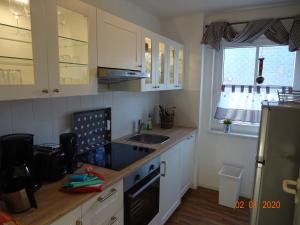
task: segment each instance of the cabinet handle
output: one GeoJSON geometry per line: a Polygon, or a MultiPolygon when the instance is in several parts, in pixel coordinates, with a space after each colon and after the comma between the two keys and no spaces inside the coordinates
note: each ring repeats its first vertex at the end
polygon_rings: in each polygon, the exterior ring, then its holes
{"type": "Polygon", "coordinates": [[[164,169],[162,174],[160,175],[164,177],[166,176],[167,169],[167,165],[166,161],[162,161],[161,164],[161,166],[162,164],[164,169]]]}
{"type": "Polygon", "coordinates": [[[110,221],[108,225],[114,225],[117,221],[118,223],[118,218],[114,216],[110,219],[110,221]]]}
{"type": "Polygon", "coordinates": [[[142,65],[138,65],[137,67],[142,68],[142,65]]]}
{"type": "Polygon", "coordinates": [[[105,196],[104,197],[100,197],[97,199],[99,202],[103,202],[118,192],[117,191],[115,188],[113,188],[109,191],[111,192],[109,193],[105,196]]]}
{"type": "Polygon", "coordinates": [[[42,93],[47,94],[49,93],[48,89],[44,89],[43,88],[42,93]]]}
{"type": "Polygon", "coordinates": [[[76,223],[76,225],[82,225],[83,224],[81,220],[77,220],[76,223]]]}
{"type": "Polygon", "coordinates": [[[61,91],[58,89],[54,89],[53,92],[55,93],[59,93],[61,91]]]}

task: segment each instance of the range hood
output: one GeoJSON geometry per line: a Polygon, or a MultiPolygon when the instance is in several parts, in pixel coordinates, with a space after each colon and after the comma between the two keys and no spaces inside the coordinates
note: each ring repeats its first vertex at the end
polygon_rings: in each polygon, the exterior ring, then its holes
{"type": "Polygon", "coordinates": [[[98,67],[97,75],[98,81],[98,83],[102,83],[107,84],[117,83],[126,81],[135,80],[139,79],[148,78],[147,74],[143,72],[135,70],[131,70],[119,69],[102,67],[98,67]]]}

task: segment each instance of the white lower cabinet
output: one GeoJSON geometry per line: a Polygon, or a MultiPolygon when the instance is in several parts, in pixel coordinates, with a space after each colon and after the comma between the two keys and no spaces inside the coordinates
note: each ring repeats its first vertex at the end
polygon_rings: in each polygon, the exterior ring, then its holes
{"type": "Polygon", "coordinates": [[[87,202],[82,206],[82,225],[110,225],[114,224],[115,225],[120,224],[118,225],[123,225],[123,180],[110,188],[109,188],[97,196],[96,196],[87,202]]]}
{"type": "Polygon", "coordinates": [[[194,153],[195,139],[195,135],[191,135],[182,142],[180,143],[181,147],[180,156],[180,176],[181,180],[180,195],[182,197],[192,185],[193,174],[194,162],[194,153]]]}
{"type": "Polygon", "coordinates": [[[124,217],[123,213],[124,209],[123,204],[123,179],[117,183],[91,199],[82,205],[66,215],[60,219],[50,225],[123,225],[124,217]]]}
{"type": "Polygon", "coordinates": [[[161,156],[161,167],[160,200],[160,207],[158,216],[148,225],[162,225],[166,223],[169,218],[173,213],[179,205],[182,197],[192,185],[194,162],[195,135],[195,134],[189,136],[184,140],[163,154],[161,156]]]}
{"type": "Polygon", "coordinates": [[[180,179],[179,175],[180,169],[179,164],[180,166],[180,143],[161,155],[161,165],[160,200],[160,207],[159,212],[160,224],[164,224],[176,209],[180,203],[180,179]]]}
{"type": "MultiPolygon", "coordinates": [[[[191,186],[192,184],[194,158],[195,138],[195,134],[189,136],[181,142],[168,150],[160,156],[161,162],[160,194],[160,201],[159,212],[155,218],[148,225],[164,225],[179,205],[182,197],[191,186]]],[[[50,225],[124,225],[124,200],[123,179],[103,192],[97,195],[82,205],[50,225]]]]}
{"type": "Polygon", "coordinates": [[[79,207],[69,213],[63,217],[59,219],[50,225],[80,225],[81,223],[81,207],[79,207]]]}

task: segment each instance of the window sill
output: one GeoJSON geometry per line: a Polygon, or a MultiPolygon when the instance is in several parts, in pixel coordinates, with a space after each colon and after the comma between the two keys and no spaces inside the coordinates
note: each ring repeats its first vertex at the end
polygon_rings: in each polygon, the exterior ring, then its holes
{"type": "Polygon", "coordinates": [[[232,136],[241,137],[254,139],[258,139],[258,135],[252,134],[248,134],[242,133],[232,132],[226,133],[220,130],[216,130],[210,129],[208,132],[208,133],[221,135],[232,136]]]}

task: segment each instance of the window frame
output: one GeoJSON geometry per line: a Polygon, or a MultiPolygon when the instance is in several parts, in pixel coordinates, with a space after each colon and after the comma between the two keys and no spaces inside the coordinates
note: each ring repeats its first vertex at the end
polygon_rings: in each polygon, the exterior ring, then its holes
{"type": "MultiPolygon", "coordinates": [[[[225,48],[232,48],[253,47],[260,48],[258,47],[277,46],[283,46],[273,42],[269,40],[264,36],[252,43],[234,43],[226,42],[224,39],[221,44],[221,48],[218,52],[214,50],[213,61],[213,68],[212,89],[211,110],[210,117],[210,122],[209,126],[211,131],[216,131],[218,132],[223,130],[223,124],[218,120],[213,118],[216,110],[221,92],[221,88],[223,79],[224,51],[225,48]]],[[[257,136],[259,132],[259,124],[253,124],[236,122],[232,123],[231,131],[235,134],[257,136]]],[[[293,88],[300,91],[300,51],[297,51],[296,54],[295,64],[294,81],[293,88]]],[[[253,79],[253,86],[256,86],[255,78],[255,74],[257,74],[258,68],[258,63],[256,60],[255,67],[255,73],[253,79]]],[[[260,51],[256,50],[256,58],[260,57],[259,56],[259,52],[260,51]]],[[[268,85],[268,86],[277,88],[279,86],[272,86],[268,85]]]]}

